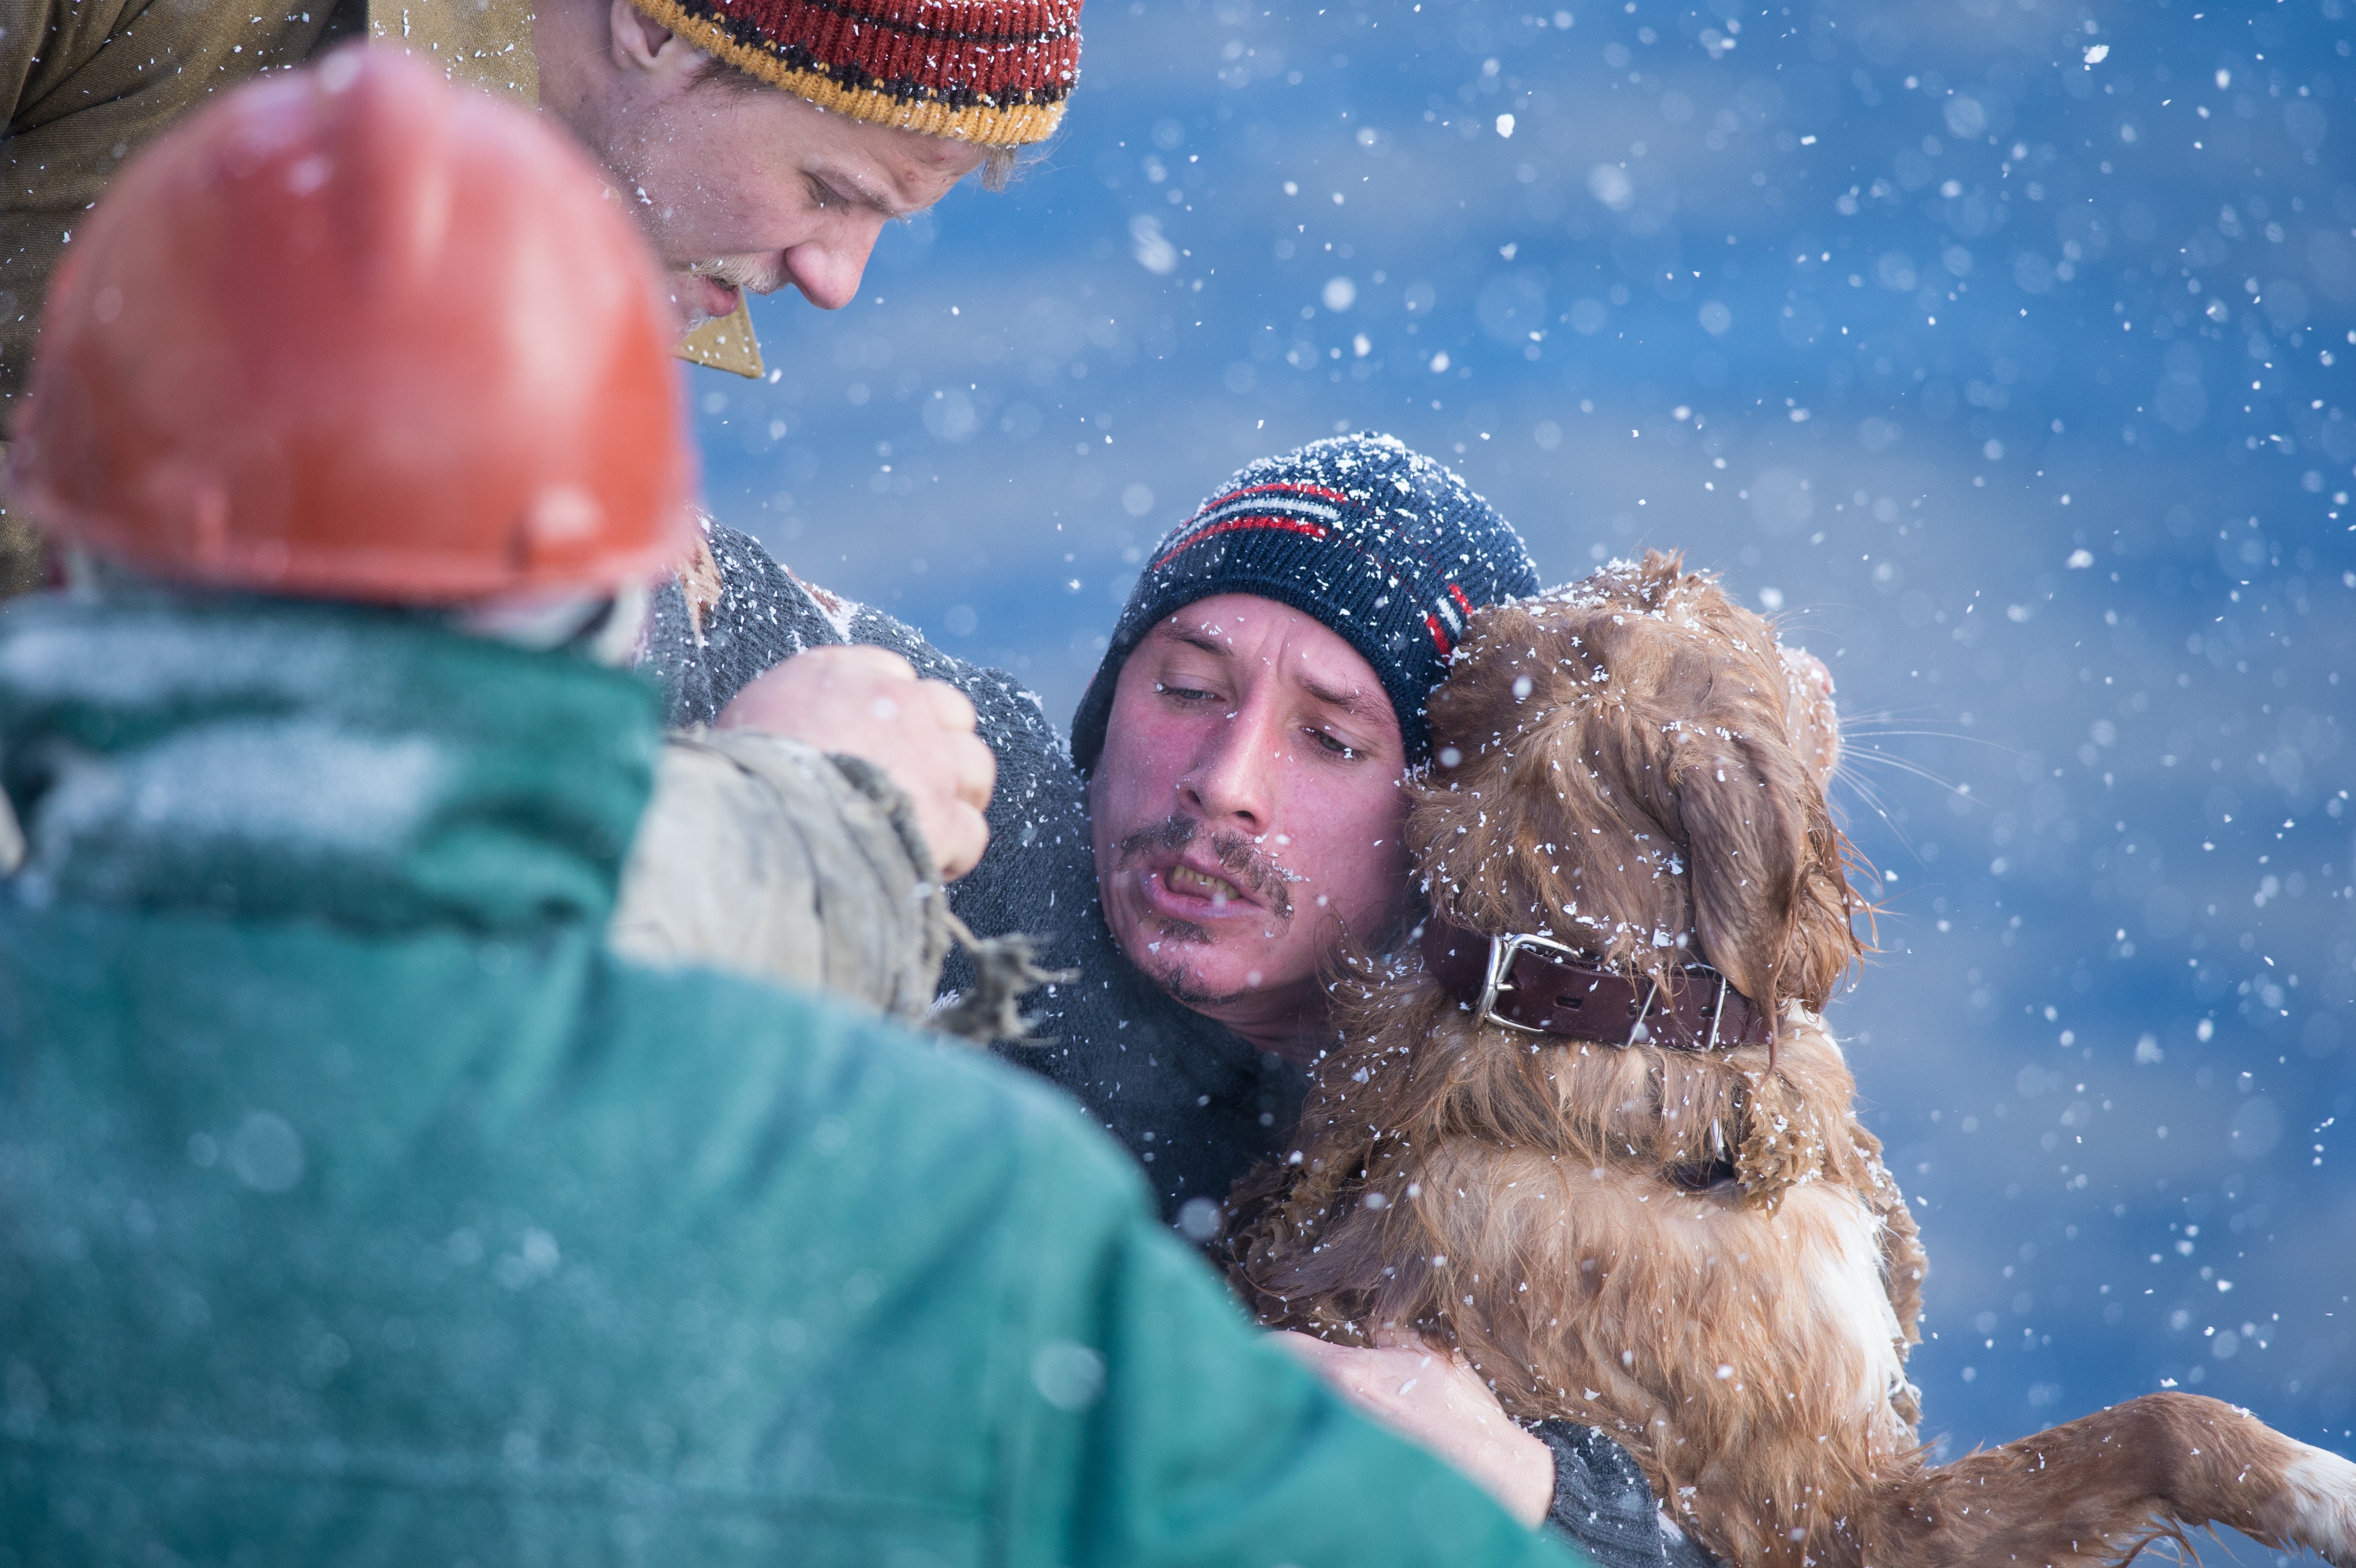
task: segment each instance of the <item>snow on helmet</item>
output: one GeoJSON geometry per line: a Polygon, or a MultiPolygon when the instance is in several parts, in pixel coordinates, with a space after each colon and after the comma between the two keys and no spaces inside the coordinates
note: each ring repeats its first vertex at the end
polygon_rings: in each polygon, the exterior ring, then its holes
{"type": "Polygon", "coordinates": [[[675,328],[656,264],[592,163],[534,113],[445,82],[429,65],[360,47],[242,88],[192,117],[130,163],[83,226],[48,300],[11,465],[16,496],[52,538],[169,580],[359,601],[439,604],[508,593],[614,587],[654,576],[690,549],[692,464],[670,352],[675,328]]]}

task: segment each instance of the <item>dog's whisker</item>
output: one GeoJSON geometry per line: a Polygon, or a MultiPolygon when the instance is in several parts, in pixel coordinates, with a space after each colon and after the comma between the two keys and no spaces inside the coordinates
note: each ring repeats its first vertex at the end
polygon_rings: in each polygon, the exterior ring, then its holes
{"type": "MultiPolygon", "coordinates": [[[[1884,823],[1911,858],[1921,863],[1920,854],[1905,829],[1898,824],[1871,785],[1863,779],[1837,773],[1835,781],[1848,787],[1884,823]]],[[[1871,880],[1879,887],[1880,880],[1879,874],[1860,852],[1854,857],[1872,876],[1871,880]]]]}
{"type": "Polygon", "coordinates": [[[1869,763],[1923,779],[1952,794],[1970,797],[1970,790],[1915,760],[1890,753],[1863,750],[1843,754],[1842,769],[1837,769],[1836,775],[1852,783],[1858,782],[1846,773],[1847,764],[1853,761],[1860,764],[1869,763]]]}
{"type": "Polygon", "coordinates": [[[1910,737],[1917,737],[1957,741],[1987,746],[2017,756],[2021,754],[2019,749],[2004,745],[1987,737],[1938,730],[1897,730],[1861,728],[1845,722],[1843,728],[1844,739],[1868,739],[1876,740],[1910,737]]]}
{"type": "Polygon", "coordinates": [[[1923,701],[1906,704],[1889,703],[1870,709],[1843,709],[1842,720],[1844,730],[1854,724],[1883,723],[1903,720],[1928,722],[1935,720],[1941,707],[1939,703],[1923,701]]]}

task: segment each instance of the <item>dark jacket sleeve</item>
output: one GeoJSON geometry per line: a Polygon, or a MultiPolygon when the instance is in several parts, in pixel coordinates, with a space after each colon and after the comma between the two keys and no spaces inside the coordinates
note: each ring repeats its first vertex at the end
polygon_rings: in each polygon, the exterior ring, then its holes
{"type": "MultiPolygon", "coordinates": [[[[975,702],[979,731],[998,761],[997,783],[985,816],[991,836],[981,862],[949,889],[952,910],[980,937],[1023,933],[1043,939],[1042,964],[1051,969],[1072,968],[1083,961],[1082,934],[1093,915],[1094,882],[1080,784],[1057,731],[1034,696],[1009,674],[955,658],[896,619],[798,580],[751,536],[707,518],[703,557],[654,594],[645,666],[664,688],[667,725],[676,729],[713,722],[733,698],[763,671],[809,648],[856,642],[884,647],[906,656],[921,676],[951,683],[975,702]]],[[[947,984],[953,989],[968,982],[968,970],[954,961],[947,984]]]]}
{"type": "Polygon", "coordinates": [[[1622,1446],[1601,1431],[1562,1421],[1539,1423],[1533,1430],[1553,1453],[1556,1466],[1555,1498],[1547,1522],[1554,1531],[1580,1549],[1600,1568],[1719,1568],[1713,1557],[1661,1512],[1644,1476],[1622,1446]]]}

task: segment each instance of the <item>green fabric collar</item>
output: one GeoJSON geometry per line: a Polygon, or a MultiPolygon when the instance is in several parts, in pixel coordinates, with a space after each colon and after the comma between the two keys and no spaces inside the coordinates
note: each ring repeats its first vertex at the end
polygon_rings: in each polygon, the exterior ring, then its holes
{"type": "Polygon", "coordinates": [[[656,690],[638,675],[455,634],[416,615],[273,599],[78,599],[51,594],[16,602],[0,620],[0,778],[29,844],[25,867],[6,884],[19,900],[212,912],[241,919],[315,919],[353,928],[394,931],[444,924],[499,933],[606,917],[659,749],[656,690]]]}

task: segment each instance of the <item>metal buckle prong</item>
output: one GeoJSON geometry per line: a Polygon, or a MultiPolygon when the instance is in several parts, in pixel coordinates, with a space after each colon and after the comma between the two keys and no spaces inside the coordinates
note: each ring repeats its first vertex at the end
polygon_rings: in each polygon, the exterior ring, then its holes
{"type": "Polygon", "coordinates": [[[1491,936],[1486,973],[1477,1014],[1478,1019],[1520,1031],[1544,1035],[1549,1031],[1501,1017],[1494,1010],[1496,1000],[1503,992],[1513,988],[1507,979],[1515,957],[1526,947],[1548,952],[1574,961],[1580,956],[1577,950],[1548,938],[1526,933],[1491,936]]]}
{"type": "Polygon", "coordinates": [[[1660,993],[1661,986],[1659,978],[1655,976],[1645,999],[1640,1008],[1623,1046],[1632,1046],[1650,1039],[1644,1021],[1660,993]]]}

